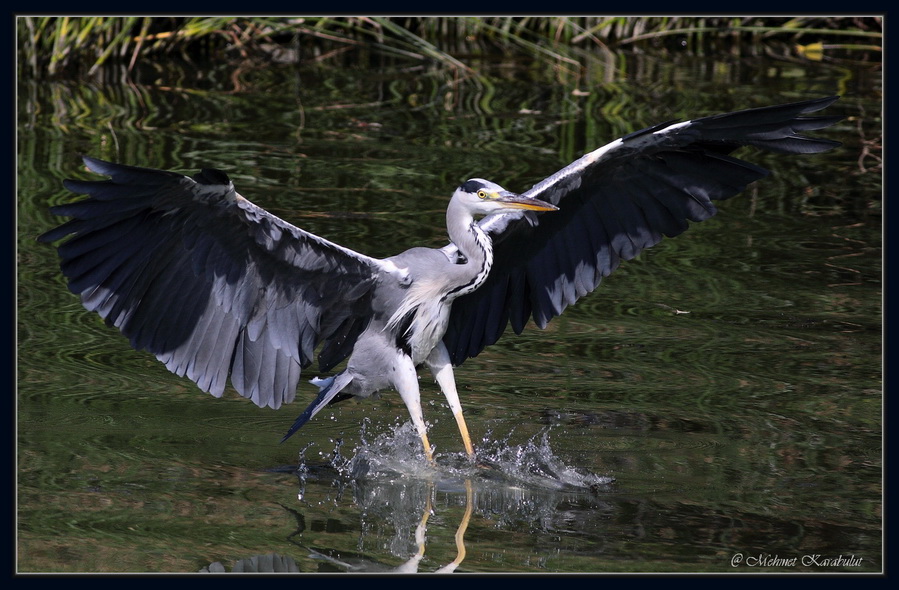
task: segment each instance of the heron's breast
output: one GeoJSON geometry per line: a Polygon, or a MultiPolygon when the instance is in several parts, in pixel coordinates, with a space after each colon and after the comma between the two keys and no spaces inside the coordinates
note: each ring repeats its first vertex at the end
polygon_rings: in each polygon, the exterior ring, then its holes
{"type": "Polygon", "coordinates": [[[450,314],[451,304],[436,300],[424,303],[417,308],[407,337],[407,341],[413,361],[416,365],[424,361],[443,337],[447,329],[450,314]]]}

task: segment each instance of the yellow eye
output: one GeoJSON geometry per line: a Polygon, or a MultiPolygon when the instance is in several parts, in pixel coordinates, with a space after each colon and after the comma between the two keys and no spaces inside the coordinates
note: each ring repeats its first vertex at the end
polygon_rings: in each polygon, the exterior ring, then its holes
{"type": "Polygon", "coordinates": [[[487,196],[487,194],[485,190],[482,189],[477,191],[477,196],[481,199],[485,199],[487,196]]]}

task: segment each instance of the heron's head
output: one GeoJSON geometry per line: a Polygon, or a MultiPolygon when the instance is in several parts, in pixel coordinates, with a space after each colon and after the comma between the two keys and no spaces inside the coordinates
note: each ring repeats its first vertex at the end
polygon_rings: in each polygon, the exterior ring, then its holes
{"type": "Polygon", "coordinates": [[[472,214],[488,215],[511,209],[539,211],[553,211],[558,209],[554,205],[540,200],[521,195],[508,191],[498,184],[478,178],[468,180],[458,187],[453,196],[453,200],[461,201],[472,214]]]}

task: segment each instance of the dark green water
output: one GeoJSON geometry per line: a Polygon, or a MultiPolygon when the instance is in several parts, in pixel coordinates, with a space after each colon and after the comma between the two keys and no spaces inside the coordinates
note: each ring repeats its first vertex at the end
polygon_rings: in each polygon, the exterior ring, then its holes
{"type": "MultiPolygon", "coordinates": [[[[395,570],[435,571],[463,555],[458,572],[877,572],[882,564],[882,329],[880,174],[859,172],[862,141],[878,138],[880,74],[832,66],[756,61],[692,60],[674,62],[622,59],[619,71],[597,67],[589,80],[563,81],[536,67],[484,67],[485,79],[459,83],[441,72],[389,67],[308,68],[148,65],[127,85],[112,71],[103,85],[21,80],[18,87],[17,301],[17,515],[19,572],[194,572],[219,562],[229,571],[274,553],[280,566],[303,572],[395,570]],[[626,263],[590,296],[542,330],[510,336],[455,371],[469,424],[488,470],[464,467],[458,433],[435,385],[422,378],[423,398],[441,468],[431,471],[410,454],[405,410],[397,394],[324,412],[283,445],[277,443],[304,403],[274,413],[232,396],[217,401],[168,371],[150,355],[130,350],[125,339],[86,311],[62,283],[54,249],[33,240],[56,223],[46,206],[71,199],[59,182],[66,177],[86,178],[77,154],[190,173],[204,166],[224,169],[246,197],[301,227],[369,255],[388,256],[413,245],[442,246],[445,203],[460,180],[479,175],[520,191],[583,153],[634,129],[665,120],[835,94],[845,95],[830,111],[850,117],[824,134],[846,145],[833,153],[799,158],[743,154],[775,173],[723,207],[718,216],[626,263]],[[858,558],[835,566],[825,559],[858,558]]],[[[316,389],[303,383],[298,399],[306,402],[316,389]]]]}

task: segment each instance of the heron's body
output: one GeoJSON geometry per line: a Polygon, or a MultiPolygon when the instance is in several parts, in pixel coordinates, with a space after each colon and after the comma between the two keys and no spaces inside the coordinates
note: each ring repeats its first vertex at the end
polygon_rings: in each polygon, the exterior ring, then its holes
{"type": "Polygon", "coordinates": [[[392,388],[399,392],[422,439],[426,454],[430,457],[431,451],[421,410],[417,371],[419,365],[426,364],[443,391],[460,429],[467,452],[474,453],[456,389],[450,357],[442,339],[446,332],[453,300],[477,290],[486,281],[493,263],[492,241],[475,220],[473,213],[489,214],[494,211],[494,203],[503,202],[502,211],[509,205],[534,210],[554,210],[553,206],[534,199],[521,199],[484,179],[474,179],[465,183],[471,190],[456,192],[447,208],[447,231],[454,247],[452,251],[416,247],[383,261],[391,272],[379,273],[372,290],[371,311],[367,326],[358,337],[347,362],[346,369],[331,379],[320,381],[320,395],[299,418],[285,436],[285,440],[338,395],[366,398],[383,389],[392,388]],[[505,201],[480,200],[480,210],[477,201],[466,202],[465,195],[484,191],[493,199],[512,199],[505,201]]]}
{"type": "Polygon", "coordinates": [[[225,173],[207,169],[193,177],[84,158],[90,170],[110,176],[108,182],[66,181],[67,188],[91,197],[53,210],[74,219],[40,237],[49,242],[73,234],[59,249],[71,291],[81,294],[84,305],[128,336],[134,348],[150,350],[173,372],[189,377],[202,389],[220,397],[229,378],[236,391],[261,406],[276,408],[293,400],[302,371],[317,357],[321,371],[329,371],[346,359],[346,367],[331,377],[315,381],[320,393],[289,429],[286,439],[328,404],[350,396],[364,398],[388,387],[399,391],[421,436],[426,456],[432,457],[419,397],[417,366],[427,366],[441,388],[459,425],[468,455],[474,455],[455,384],[452,368],[496,341],[509,325],[519,333],[530,318],[540,327],[599,284],[622,261],[716,213],[713,201],[732,197],[768,171],[728,155],[745,144],[783,153],[817,153],[840,144],[798,133],[831,125],[840,117],[805,117],[837,100],[833,97],[658,125],[631,134],[583,156],[519,196],[483,179],[470,179],[457,188],[447,208],[448,245],[440,249],[414,248],[387,259],[371,258],[304,231],[264,211],[239,195],[225,173]]]}

